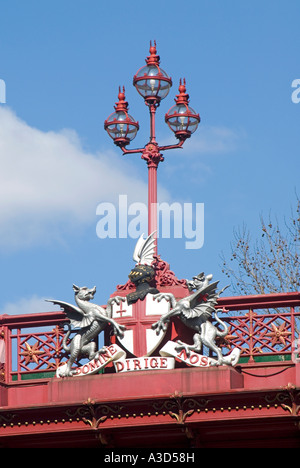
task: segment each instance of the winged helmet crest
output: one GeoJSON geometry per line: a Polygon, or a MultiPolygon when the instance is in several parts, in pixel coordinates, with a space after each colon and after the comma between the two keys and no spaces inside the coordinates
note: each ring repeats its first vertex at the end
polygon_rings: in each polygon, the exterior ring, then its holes
{"type": "Polygon", "coordinates": [[[155,238],[154,236],[156,231],[155,231],[149,235],[145,240],[144,238],[144,234],[141,235],[136,244],[133,254],[133,259],[136,263],[150,266],[154,259],[155,245],[155,238]]]}

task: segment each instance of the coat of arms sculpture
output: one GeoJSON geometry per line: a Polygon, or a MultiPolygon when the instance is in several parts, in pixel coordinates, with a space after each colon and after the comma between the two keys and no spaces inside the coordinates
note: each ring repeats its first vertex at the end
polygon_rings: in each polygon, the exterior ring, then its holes
{"type": "Polygon", "coordinates": [[[155,282],[156,271],[154,254],[155,250],[155,240],[153,232],[145,240],[143,234],[139,239],[134,250],[133,258],[136,263],[129,275],[130,287],[126,290],[118,289],[123,293],[111,296],[104,307],[91,302],[96,292],[96,287],[92,288],[73,286],[77,306],[58,300],[49,300],[63,309],[70,321],[63,343],[63,348],[69,355],[69,360],[57,369],[57,377],[81,376],[98,372],[113,361],[115,372],[127,372],[131,371],[173,369],[179,361],[188,366],[204,367],[230,365],[235,366],[239,359],[240,352],[236,347],[225,357],[217,343],[217,338],[225,338],[228,333],[228,324],[218,317],[217,300],[226,287],[217,292],[218,282],[211,282],[213,276],[202,273],[185,282],[185,296],[177,298],[165,285],[162,292],[157,288],[155,282]],[[179,339],[175,340],[165,338],[170,324],[176,317],[191,333],[193,343],[187,343],[179,339]],[[101,348],[97,350],[95,340],[103,330],[112,339],[101,348]],[[83,357],[88,359],[87,363],[76,367],[76,363],[83,357]],[[203,355],[203,346],[209,352],[203,355]]]}

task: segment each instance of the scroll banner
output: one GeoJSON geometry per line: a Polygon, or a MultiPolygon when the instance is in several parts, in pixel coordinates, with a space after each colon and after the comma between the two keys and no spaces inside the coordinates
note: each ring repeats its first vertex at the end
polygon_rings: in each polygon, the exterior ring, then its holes
{"type": "Polygon", "coordinates": [[[216,360],[207,356],[201,355],[192,351],[190,351],[188,356],[185,350],[177,351],[176,348],[178,348],[179,344],[171,341],[168,341],[164,347],[160,351],[161,356],[171,356],[180,361],[183,362],[189,366],[202,367],[209,367],[215,365],[216,360]]]}
{"type": "MultiPolygon", "coordinates": [[[[170,356],[185,363],[189,366],[200,367],[209,367],[218,365],[218,361],[215,359],[194,352],[190,350],[188,355],[185,350],[177,351],[176,348],[178,348],[178,343],[168,341],[164,347],[160,351],[160,356],[170,356]]],[[[228,365],[235,366],[239,359],[240,355],[240,351],[236,348],[228,355],[222,357],[222,365],[228,365]]]]}
{"type": "MultiPolygon", "coordinates": [[[[102,348],[103,350],[96,358],[81,366],[75,369],[73,376],[82,376],[89,375],[97,373],[102,369],[112,362],[117,361],[126,357],[125,351],[115,344],[102,348]]],[[[64,370],[68,363],[65,363],[59,367],[56,372],[56,377],[60,378],[64,376],[64,370]]]]}
{"type": "Polygon", "coordinates": [[[175,359],[171,357],[161,356],[144,356],[142,357],[126,359],[121,359],[115,362],[114,363],[115,369],[117,373],[126,372],[138,371],[159,370],[173,369],[175,365],[175,359]]]}
{"type": "MultiPolygon", "coordinates": [[[[160,356],[146,356],[126,359],[126,352],[115,344],[102,348],[102,352],[94,359],[74,370],[74,376],[83,376],[97,373],[113,361],[116,373],[138,371],[159,370],[174,369],[176,360],[182,361],[189,366],[200,367],[208,367],[218,365],[215,359],[190,351],[188,355],[185,350],[177,351],[178,343],[168,341],[159,352],[160,356]]],[[[240,351],[236,348],[227,356],[223,356],[222,364],[234,366],[239,361],[240,351]]],[[[67,364],[66,362],[57,369],[56,377],[60,378],[64,376],[64,372],[67,364]]]]}
{"type": "MultiPolygon", "coordinates": [[[[83,365],[75,369],[74,370],[73,376],[83,376],[95,374],[112,362],[114,363],[114,366],[117,373],[124,372],[147,370],[157,370],[174,369],[175,361],[173,357],[159,356],[151,357],[144,356],[142,357],[126,359],[126,352],[117,345],[112,343],[112,345],[102,348],[102,352],[94,359],[83,365]]],[[[66,367],[68,363],[65,363],[59,367],[56,372],[56,377],[60,378],[64,377],[66,367]]]]}

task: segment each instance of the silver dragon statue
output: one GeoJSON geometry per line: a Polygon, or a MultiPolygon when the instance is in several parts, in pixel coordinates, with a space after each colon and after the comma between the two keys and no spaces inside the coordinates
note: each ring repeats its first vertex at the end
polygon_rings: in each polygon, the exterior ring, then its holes
{"type": "MultiPolygon", "coordinates": [[[[87,357],[91,360],[97,358],[105,349],[96,350],[96,344],[94,340],[107,326],[112,326],[114,334],[122,338],[126,327],[117,323],[112,317],[112,308],[113,304],[119,305],[121,301],[125,301],[126,297],[114,296],[108,300],[106,308],[96,304],[89,302],[94,296],[96,292],[96,287],[90,289],[73,285],[73,289],[75,293],[75,301],[78,307],[63,301],[48,299],[47,301],[60,306],[64,311],[69,319],[68,330],[63,340],[63,349],[71,355],[66,366],[62,367],[59,373],[61,377],[73,376],[76,372],[73,368],[74,363],[83,357],[87,357]],[[72,332],[72,327],[76,332],[74,336],[69,344],[67,343],[72,332]]],[[[154,269],[149,265],[153,262],[154,244],[155,246],[154,232],[145,239],[143,234],[139,239],[136,244],[133,255],[133,260],[137,263],[133,270],[131,270],[129,277],[136,287],[135,291],[127,295],[127,299],[128,303],[132,303],[139,299],[143,299],[147,293],[158,293],[158,289],[152,288],[149,284],[154,276],[154,269]]]]}
{"type": "Polygon", "coordinates": [[[96,344],[93,340],[104,330],[107,325],[112,326],[114,334],[123,337],[125,328],[112,319],[112,306],[114,303],[118,304],[125,299],[119,296],[108,299],[106,308],[96,304],[89,302],[94,296],[96,292],[96,287],[89,289],[86,287],[79,287],[73,284],[73,289],[75,293],[75,301],[78,307],[62,301],[56,300],[46,300],[60,306],[70,320],[70,324],[67,324],[69,329],[63,340],[63,347],[66,352],[70,353],[70,357],[63,372],[63,377],[71,376],[74,374],[73,365],[77,360],[83,357],[88,357],[90,360],[96,358],[103,350],[96,351],[96,344]],[[72,327],[77,330],[69,345],[66,345],[72,331],[72,327]]]}
{"type": "Polygon", "coordinates": [[[172,293],[159,293],[154,296],[159,302],[164,298],[170,302],[171,308],[169,312],[161,317],[152,327],[158,333],[162,330],[166,329],[167,325],[171,318],[177,316],[188,327],[196,331],[193,337],[193,346],[177,340],[178,345],[176,348],[177,351],[185,350],[189,357],[190,351],[201,353],[203,344],[216,353],[217,357],[216,365],[228,364],[228,359],[222,355],[221,349],[215,344],[216,337],[225,337],[228,333],[228,326],[219,318],[217,314],[219,310],[215,309],[219,296],[228,286],[224,287],[221,291],[217,292],[218,281],[211,284],[212,275],[205,276],[202,272],[199,276],[193,277],[193,281],[186,281],[191,294],[177,301],[172,293]],[[222,326],[223,330],[221,332],[212,322],[214,312],[214,319],[222,326]]]}

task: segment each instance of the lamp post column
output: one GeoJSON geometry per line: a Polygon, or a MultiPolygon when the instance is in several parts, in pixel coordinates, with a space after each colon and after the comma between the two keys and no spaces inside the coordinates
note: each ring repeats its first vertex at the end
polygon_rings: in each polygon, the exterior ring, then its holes
{"type": "Polygon", "coordinates": [[[157,219],[157,170],[159,162],[162,162],[164,159],[161,153],[159,152],[157,144],[155,142],[151,143],[147,144],[142,154],[142,159],[146,160],[148,168],[148,236],[155,231],[155,238],[157,235],[158,226],[157,219]]]}

